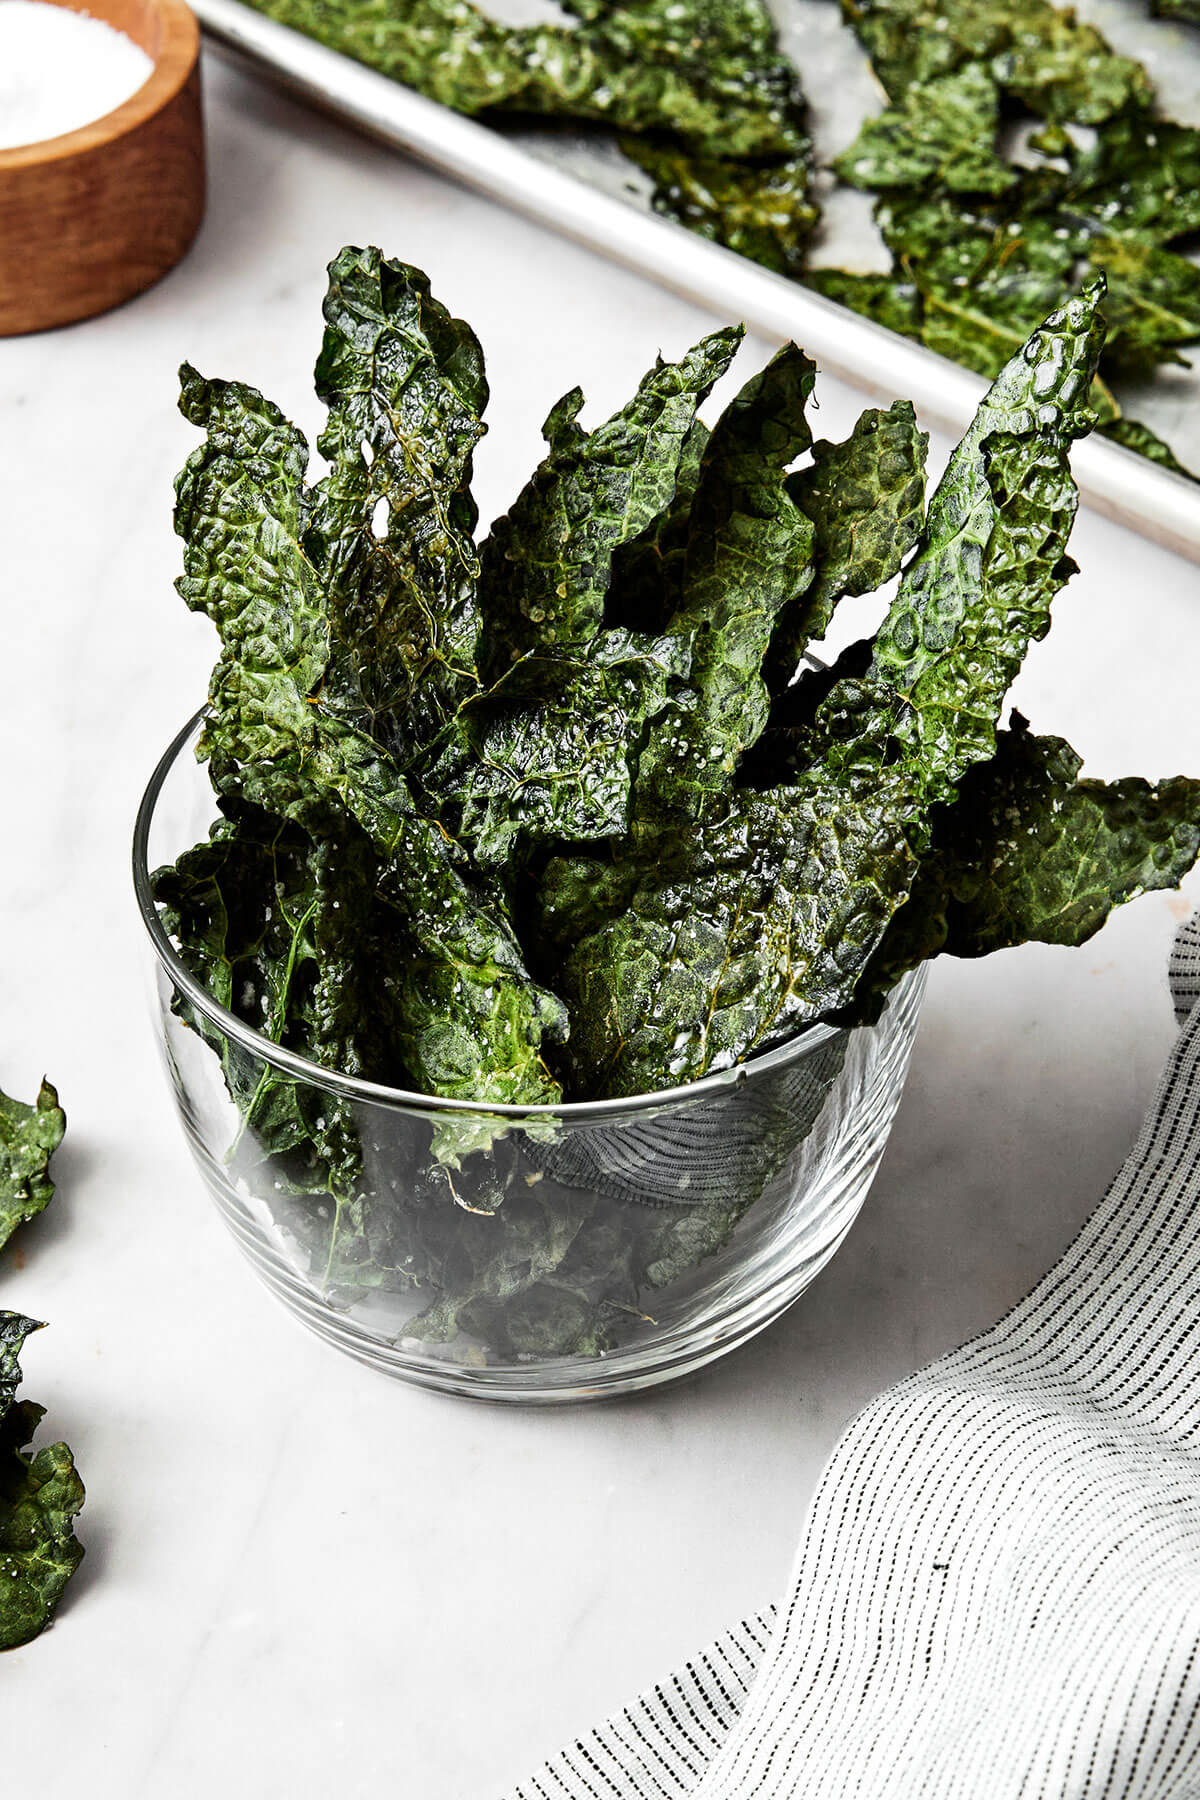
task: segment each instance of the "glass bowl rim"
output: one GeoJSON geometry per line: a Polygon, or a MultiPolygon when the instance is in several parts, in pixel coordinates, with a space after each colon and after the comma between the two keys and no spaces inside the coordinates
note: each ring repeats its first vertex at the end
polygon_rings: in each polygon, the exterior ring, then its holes
{"type": "MultiPolygon", "coordinates": [[[[163,924],[153,892],[148,852],[150,833],[162,787],[210,709],[205,704],[187,721],[160,757],[138,806],[132,845],[133,883],[141,918],[159,962],[193,1008],[246,1051],[291,1076],[344,1099],[426,1115],[584,1123],[608,1121],[722,1094],[799,1061],[849,1028],[818,1021],[779,1045],[693,1082],[651,1092],[590,1101],[564,1101],[531,1104],[460,1100],[374,1083],[315,1063],[257,1033],[210,995],[187,969],[163,924]]],[[[921,978],[923,966],[903,976],[898,988],[921,978]]]]}

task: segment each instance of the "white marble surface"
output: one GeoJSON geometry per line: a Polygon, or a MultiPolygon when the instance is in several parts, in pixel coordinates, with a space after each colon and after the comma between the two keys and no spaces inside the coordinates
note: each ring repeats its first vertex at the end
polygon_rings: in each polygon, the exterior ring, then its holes
{"type": "MultiPolygon", "coordinates": [[[[6,848],[0,963],[0,1080],[27,1093],[45,1068],[58,1081],[71,1123],[54,1206],[0,1262],[0,1301],[53,1322],[27,1351],[28,1390],[75,1449],[90,1492],[80,1528],[88,1556],[52,1631],[0,1667],[5,1789],[60,1797],[402,1795],[427,1800],[490,1800],[541,1755],[781,1585],[819,1467],[845,1420],[875,1389],[991,1320],[1068,1240],[1125,1151],[1171,1036],[1163,967],[1180,897],[1146,898],[1079,953],[1033,948],[934,973],[908,1091],[883,1170],[848,1244],[794,1312],[748,1348],[688,1386],[593,1411],[520,1413],[432,1398],[365,1371],[304,1334],[260,1288],[209,1209],[172,1113],[152,1043],[127,866],[132,815],[149,766],[204,690],[211,633],[175,599],[169,484],[193,437],[173,409],[178,361],[257,382],[310,428],[323,263],[343,241],[375,241],[429,269],[439,295],[474,322],[490,358],[492,432],[478,461],[484,516],[500,509],[538,453],[537,427],[551,400],[579,378],[597,407],[621,401],[657,348],[676,354],[713,321],[655,289],[210,65],[212,211],[192,257],[160,287],[120,312],[68,331],[0,344],[0,497],[6,658],[0,744],[6,848]]],[[[1059,604],[1057,630],[1032,656],[1018,696],[1038,727],[1067,733],[1097,773],[1200,771],[1200,596],[1196,570],[1089,516],[1073,544],[1083,569],[1059,604]]],[[[844,428],[859,402],[826,383],[821,427],[844,428]]]]}

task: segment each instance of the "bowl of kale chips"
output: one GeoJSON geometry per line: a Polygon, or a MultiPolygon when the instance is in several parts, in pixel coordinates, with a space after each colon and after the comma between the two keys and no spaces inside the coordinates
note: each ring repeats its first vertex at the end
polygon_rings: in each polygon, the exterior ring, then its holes
{"type": "Polygon", "coordinates": [[[197,1161],[225,1220],[270,1287],[315,1331],[363,1361],[423,1384],[485,1397],[545,1401],[611,1394],[681,1375],[739,1344],[793,1301],[842,1240],[874,1175],[902,1089],[929,957],[1088,937],[1116,902],[1179,880],[1200,850],[1200,782],[1084,781],[1070,746],[1002,716],[1005,693],[1072,565],[1064,552],[1076,502],[1068,448],[1093,422],[1087,401],[1103,334],[1095,286],[1052,315],[1000,375],[926,505],[924,439],[906,402],[864,413],[844,443],[814,442],[808,415],[815,368],[793,344],[755,372],[710,428],[697,411],[733,359],[741,333],[723,329],[647,374],[627,407],[587,430],[577,389],[550,411],[546,455],[504,516],[482,533],[469,486],[488,390],[478,341],[432,297],[425,275],[374,250],[345,249],[332,263],[315,384],[328,418],[317,444],[329,471],[310,485],[305,438],[255,389],[182,370],[182,411],[203,434],[176,483],[184,602],[210,616],[221,642],[206,705],[164,754],[141,806],[135,845],[136,890],[155,952],[166,1059],[197,1161]],[[824,668],[810,660],[842,596],[870,593],[900,574],[880,630],[824,668]]]}

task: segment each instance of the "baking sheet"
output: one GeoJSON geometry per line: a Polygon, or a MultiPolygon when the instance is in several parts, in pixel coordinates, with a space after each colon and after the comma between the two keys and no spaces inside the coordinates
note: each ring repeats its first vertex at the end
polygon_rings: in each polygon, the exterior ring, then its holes
{"type": "MultiPolygon", "coordinates": [[[[823,366],[880,400],[910,397],[925,420],[961,433],[987,385],[982,379],[924,348],[651,212],[649,180],[605,138],[584,131],[504,129],[463,117],[233,0],[191,0],[206,32],[218,47],[334,115],[711,308],[777,341],[795,339],[823,366]]],[[[882,110],[882,94],[856,41],[829,0],[776,0],[784,50],[798,66],[809,101],[818,159],[825,161],[852,140],[862,120],[882,110]]],[[[1086,504],[1200,562],[1200,488],[1095,435],[1076,446],[1072,463],[1086,504]]],[[[1200,32],[1148,19],[1139,0],[1081,0],[1077,12],[1097,24],[1115,45],[1145,62],[1170,115],[1200,125],[1200,32]]],[[[1160,369],[1152,383],[1117,390],[1124,404],[1171,444],[1183,461],[1200,469],[1200,369],[1160,369]]],[[[813,262],[863,269],[889,266],[872,220],[870,196],[838,188],[822,176],[825,217],[813,247],[813,262]]],[[[542,0],[496,0],[495,9],[514,22],[548,13],[542,0]]]]}

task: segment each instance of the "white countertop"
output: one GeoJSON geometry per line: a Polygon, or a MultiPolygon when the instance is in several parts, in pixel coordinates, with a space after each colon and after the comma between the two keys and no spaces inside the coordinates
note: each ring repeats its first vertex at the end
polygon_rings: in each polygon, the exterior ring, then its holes
{"type": "MultiPolygon", "coordinates": [[[[933,972],[907,1093],[883,1169],[846,1246],[788,1317],[689,1385],[590,1410],[503,1411],[423,1394],[359,1367],[307,1335],[262,1289],[211,1210],[184,1146],[154,1046],[127,862],[133,811],[153,761],[204,692],[213,635],[171,592],[180,557],[170,524],[171,479],[196,437],[174,411],[178,362],[256,383],[313,433],[318,411],[311,389],[325,262],[343,242],[373,242],[429,270],[437,295],[474,324],[487,352],[492,398],[477,487],[485,518],[501,509],[540,454],[538,427],[552,399],[580,380],[597,417],[626,398],[657,349],[675,355],[715,322],[697,309],[208,62],[212,206],[188,261],[156,289],[113,315],[55,334],[0,343],[0,452],[6,647],[0,759],[7,854],[0,963],[0,1083],[27,1098],[44,1069],[57,1083],[70,1121],[54,1206],[0,1258],[0,1304],[52,1322],[26,1349],[27,1390],[74,1449],[89,1493],[79,1530],[88,1554],[51,1631],[0,1667],[6,1791],[61,1797],[309,1799],[491,1800],[530,1766],[783,1584],[813,1483],[841,1427],[872,1392],[988,1322],[1045,1268],[1099,1196],[1129,1143],[1172,1035],[1164,968],[1180,896],[1144,898],[1076,953],[1035,947],[933,972]]],[[[1082,517],[1071,546],[1082,571],[1059,602],[1056,631],[1032,654],[1016,695],[1037,729],[1070,736],[1096,775],[1200,773],[1200,579],[1196,569],[1093,516],[1082,517]]],[[[838,436],[863,401],[826,381],[819,430],[838,436]]]]}

